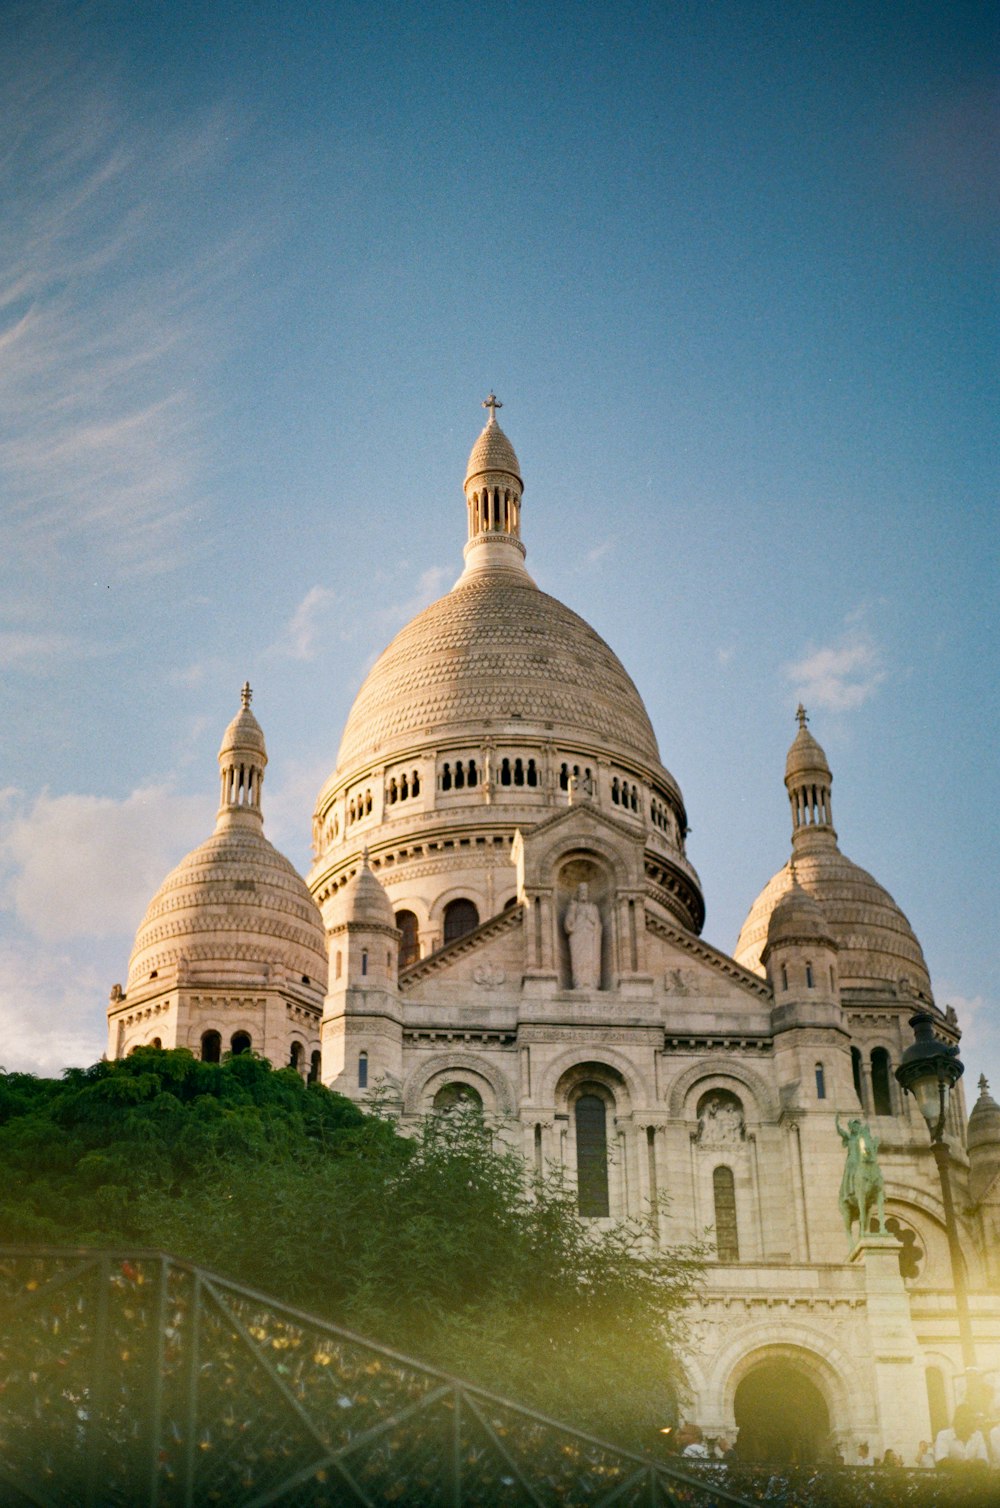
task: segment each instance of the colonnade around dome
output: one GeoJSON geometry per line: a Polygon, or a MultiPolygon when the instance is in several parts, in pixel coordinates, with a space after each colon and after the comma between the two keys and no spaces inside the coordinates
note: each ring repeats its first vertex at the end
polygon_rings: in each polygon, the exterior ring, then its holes
{"type": "MultiPolygon", "coordinates": [[[[138,933],[126,992],[116,986],[109,1008],[109,1054],[155,1040],[206,1055],[250,1048],[366,1104],[374,1092],[405,1128],[468,1103],[538,1172],[560,1171],[585,1221],[638,1220],[650,1254],[709,1235],[705,1279],[691,1318],[691,1416],[716,1436],[764,1428],[749,1402],[754,1383],[811,1390],[811,1419],[850,1460],[859,1441],[906,1456],[965,1385],[939,1186],[923,1120],[894,1079],[916,1005],[930,1010],[941,1038],[958,1041],[955,1012],[936,1007],[920,944],[892,896],[841,852],[833,822],[831,770],[802,710],[785,771],[792,821],[792,857],[754,901],[732,957],[702,940],[702,886],[686,852],[687,817],[679,785],[664,766],[640,696],[610,648],[577,616],[539,591],[523,567],[521,467],[492,410],[468,464],[466,569],[453,590],[407,625],[374,665],[352,708],[335,769],[315,803],[313,865],[305,883],[262,837],[263,736],[245,700],[219,751],[223,796],[216,833],[164,881],[138,933]],[[846,1236],[836,1198],[845,1161],[837,1117],[862,1116],[879,1142],[888,1228],[846,1236]]],[[[964,1099],[956,1094],[947,1131],[982,1367],[1000,1382],[1000,1112],[983,1089],[967,1143],[964,1099]]]]}

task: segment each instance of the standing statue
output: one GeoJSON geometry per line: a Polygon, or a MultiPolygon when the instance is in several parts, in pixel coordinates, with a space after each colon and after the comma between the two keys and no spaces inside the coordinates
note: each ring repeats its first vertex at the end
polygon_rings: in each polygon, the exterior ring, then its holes
{"type": "Polygon", "coordinates": [[[835,1121],[836,1128],[847,1151],[847,1157],[839,1194],[839,1205],[849,1239],[853,1236],[853,1221],[857,1219],[859,1226],[859,1240],[867,1233],[872,1209],[877,1213],[878,1233],[885,1234],[883,1177],[877,1161],[879,1141],[872,1133],[867,1124],[856,1118],[850,1120],[846,1132],[841,1125],[838,1111],[835,1121]]]}
{"type": "Polygon", "coordinates": [[[588,899],[588,886],[584,881],[577,886],[576,898],[570,902],[565,914],[564,926],[569,942],[572,988],[577,989],[596,989],[600,988],[601,966],[602,924],[599,910],[596,904],[588,899]]]}

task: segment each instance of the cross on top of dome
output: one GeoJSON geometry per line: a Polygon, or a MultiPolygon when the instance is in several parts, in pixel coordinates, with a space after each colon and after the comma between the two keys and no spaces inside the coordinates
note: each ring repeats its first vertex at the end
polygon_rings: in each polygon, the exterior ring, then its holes
{"type": "Polygon", "coordinates": [[[496,422],[496,410],[503,407],[502,403],[496,396],[492,389],[486,400],[483,401],[481,406],[490,410],[490,422],[496,422]]]}
{"type": "Polygon", "coordinates": [[[244,710],[249,710],[252,700],[252,691],[249,681],[246,681],[241,690],[241,705],[244,710]]]}
{"type": "Polygon", "coordinates": [[[796,711],[796,716],[800,729],[805,730],[809,720],[804,705],[800,702],[796,711]]]}

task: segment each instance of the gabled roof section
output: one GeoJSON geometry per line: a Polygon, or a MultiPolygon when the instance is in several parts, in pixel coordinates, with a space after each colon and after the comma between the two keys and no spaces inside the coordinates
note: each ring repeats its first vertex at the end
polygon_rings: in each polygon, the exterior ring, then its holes
{"type": "Polygon", "coordinates": [[[523,910],[520,905],[516,905],[483,923],[473,930],[399,972],[399,986],[401,993],[431,977],[444,971],[463,957],[480,949],[484,943],[510,932],[520,931],[523,925],[523,910]]]}
{"type": "Polygon", "coordinates": [[[760,999],[769,1003],[773,1002],[773,992],[766,980],[737,963],[730,957],[684,929],[674,926],[647,909],[645,919],[646,930],[650,935],[657,936],[679,948],[760,999]]]}

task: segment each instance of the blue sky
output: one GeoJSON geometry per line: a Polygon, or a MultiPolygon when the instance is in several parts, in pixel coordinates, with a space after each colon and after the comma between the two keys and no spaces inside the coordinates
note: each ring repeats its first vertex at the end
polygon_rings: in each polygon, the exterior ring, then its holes
{"type": "Polygon", "coordinates": [[[304,870],[313,798],[333,766],[343,721],[365,670],[398,627],[457,577],[464,537],[463,468],[492,386],[523,465],[529,569],[608,638],[634,677],[687,803],[712,942],[730,950],[752,899],[789,852],[783,762],[801,696],[831,760],[840,846],[894,894],[923,942],[940,1003],[954,1002],[965,1026],[969,1089],[984,1068],[1000,1094],[1000,972],[997,965],[996,569],[997,35],[991,6],[966,4],[565,4],[33,3],[0,11],[0,496],[3,510],[0,759],[0,1062],[49,1071],[99,1055],[109,985],[124,978],[134,929],[165,871],[213,827],[217,743],[249,676],[271,756],[265,799],[268,835],[304,870]]]}

